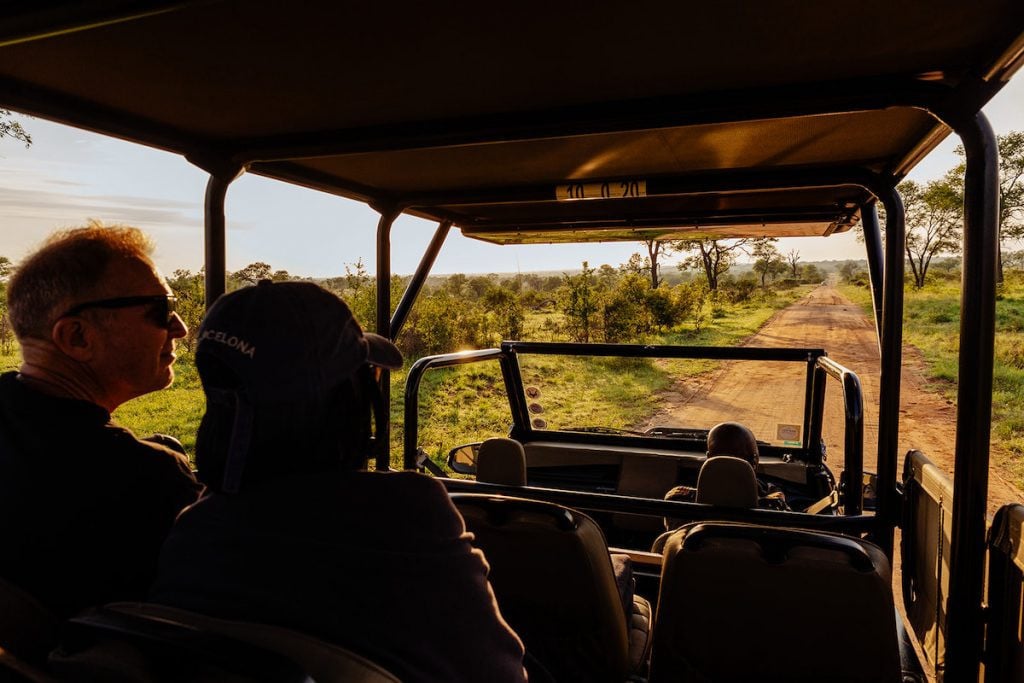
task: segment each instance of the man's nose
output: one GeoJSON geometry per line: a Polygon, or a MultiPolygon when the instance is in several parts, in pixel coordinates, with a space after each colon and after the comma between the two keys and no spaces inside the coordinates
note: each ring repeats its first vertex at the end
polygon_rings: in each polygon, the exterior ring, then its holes
{"type": "Polygon", "coordinates": [[[175,339],[182,338],[186,336],[188,332],[188,328],[179,314],[176,312],[171,315],[168,326],[169,336],[175,339]]]}

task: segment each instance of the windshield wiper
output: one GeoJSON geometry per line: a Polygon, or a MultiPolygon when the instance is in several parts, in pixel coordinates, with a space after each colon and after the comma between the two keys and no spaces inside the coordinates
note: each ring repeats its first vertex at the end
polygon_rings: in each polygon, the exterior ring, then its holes
{"type": "Polygon", "coordinates": [[[701,441],[705,441],[707,437],[708,429],[683,428],[679,427],[656,426],[647,430],[643,435],[650,436],[701,441]]]}
{"type": "Polygon", "coordinates": [[[644,432],[632,430],[615,428],[600,426],[580,426],[565,428],[564,431],[568,431],[603,434],[622,435],[628,435],[645,436],[644,432]]]}

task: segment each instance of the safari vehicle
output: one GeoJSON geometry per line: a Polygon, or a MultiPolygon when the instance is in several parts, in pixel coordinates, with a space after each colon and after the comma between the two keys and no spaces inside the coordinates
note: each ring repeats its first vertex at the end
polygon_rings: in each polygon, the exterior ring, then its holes
{"type": "MultiPolygon", "coordinates": [[[[864,232],[881,357],[875,510],[862,511],[856,477],[821,514],[776,512],[622,494],[622,475],[635,462],[651,460],[687,482],[700,462],[700,432],[633,435],[531,427],[513,365],[520,355],[545,349],[509,342],[500,349],[425,361],[435,365],[492,358],[503,364],[517,439],[527,446],[526,486],[444,478],[481,545],[516,534],[522,547],[486,546],[503,611],[531,625],[526,644],[556,668],[562,649],[535,637],[559,610],[557,637],[608,632],[583,679],[619,679],[648,672],[641,660],[632,670],[621,610],[592,611],[612,591],[604,574],[567,573],[573,547],[591,559],[606,550],[585,509],[606,522],[608,538],[629,542],[621,516],[698,522],[666,540],[662,554],[621,548],[660,579],[637,584],[655,606],[650,680],[692,680],[697,660],[714,680],[919,680],[922,674],[902,627],[915,633],[939,680],[1014,681],[1024,677],[1021,636],[1024,506],[1002,508],[990,528],[986,518],[997,236],[996,144],[981,109],[1024,62],[1024,4],[1018,0],[786,3],[665,3],[564,5],[528,3],[501,10],[466,3],[393,6],[306,2],[283,8],[267,1],[108,2],[27,4],[0,17],[0,106],[173,152],[208,172],[205,237],[207,301],[225,291],[225,195],[232,181],[245,171],[362,201],[377,209],[377,333],[397,337],[452,226],[473,238],[504,244],[750,236],[828,236],[860,224],[864,232]],[[951,482],[919,452],[898,453],[903,304],[903,212],[895,185],[952,131],[967,150],[955,477],[951,482]],[[437,221],[439,227],[399,303],[390,301],[391,225],[401,212],[437,221]],[[555,592],[498,578],[505,564],[572,580],[555,592]],[[543,441],[562,457],[574,448],[619,459],[572,461],[558,472],[535,453],[543,441]],[[890,574],[900,529],[904,617],[895,617],[890,574]],[[728,630],[701,629],[710,614],[728,615],[728,630]],[[773,621],[754,635],[745,629],[767,610],[773,621]],[[598,471],[587,486],[573,485],[593,464],[598,471]],[[885,244],[875,208],[885,206],[885,244]]],[[[810,475],[804,496],[832,492],[813,440],[815,411],[808,409],[792,460],[810,475]]],[[[173,650],[173,638],[154,637],[152,615],[136,614],[126,624],[91,624],[173,650]]],[[[237,634],[207,633],[222,653],[266,649],[237,634]]],[[[575,348],[582,354],[670,355],[687,350],[575,348]]],[[[849,472],[858,473],[856,416],[851,416],[844,458],[849,472]]],[[[390,468],[389,424],[378,424],[378,469],[390,468]]],[[[835,376],[820,359],[807,362],[812,409],[823,384],[812,380],[819,370],[835,376]]],[[[405,467],[423,466],[411,441],[405,445],[405,467]]],[[[767,465],[784,464],[787,450],[768,448],[767,465]]],[[[308,671],[309,661],[291,651],[285,658],[308,671]]],[[[210,624],[191,624],[189,633],[211,631],[210,624]]]]}

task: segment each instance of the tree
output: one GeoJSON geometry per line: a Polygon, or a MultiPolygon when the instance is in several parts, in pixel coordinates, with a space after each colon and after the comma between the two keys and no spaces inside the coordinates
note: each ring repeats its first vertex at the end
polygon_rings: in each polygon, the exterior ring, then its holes
{"type": "MultiPolygon", "coordinates": [[[[999,282],[1003,282],[1003,267],[1002,242],[1024,238],[1024,132],[1012,131],[1004,135],[997,135],[997,142],[999,157],[999,234],[997,276],[999,282]]],[[[955,174],[962,181],[966,167],[965,163],[961,163],[946,176],[955,174]]],[[[960,144],[954,152],[965,159],[965,149],[960,144]]]]}
{"type": "Polygon", "coordinates": [[[963,197],[957,179],[951,171],[944,179],[931,181],[923,186],[911,180],[902,181],[897,188],[904,202],[906,232],[905,251],[914,279],[914,286],[919,289],[924,286],[929,266],[934,256],[940,253],[958,253],[960,246],[960,231],[963,219],[963,197]]]}
{"type": "Polygon", "coordinates": [[[785,260],[791,272],[794,279],[799,279],[800,275],[799,276],[800,271],[798,266],[800,259],[800,252],[792,248],[785,256],[785,260]]]}
{"type": "Polygon", "coordinates": [[[641,275],[650,270],[649,263],[638,253],[633,253],[626,262],[619,266],[619,272],[626,274],[632,273],[641,275]]]}
{"type": "Polygon", "coordinates": [[[818,266],[812,263],[813,264],[805,264],[800,271],[800,279],[804,282],[819,282],[825,279],[818,266]]]}
{"type": "Polygon", "coordinates": [[[505,286],[491,286],[482,299],[484,308],[493,315],[492,329],[497,330],[502,340],[515,340],[523,338],[525,315],[520,296],[517,292],[505,286]]]}
{"type": "Polygon", "coordinates": [[[766,277],[770,275],[773,277],[785,267],[782,257],[775,246],[775,238],[762,238],[754,241],[752,252],[755,259],[753,270],[759,276],[762,289],[766,288],[766,277]]]}
{"type": "Polygon", "coordinates": [[[491,288],[497,283],[498,279],[497,275],[493,274],[489,274],[485,276],[479,275],[468,278],[465,284],[466,288],[465,294],[475,301],[481,299],[486,293],[491,288]]]}
{"type": "Polygon", "coordinates": [[[7,280],[14,270],[14,265],[7,256],[0,256],[0,349],[6,354],[10,354],[13,350],[14,340],[14,336],[8,315],[7,297],[6,286],[7,280]]]}
{"type": "Polygon", "coordinates": [[[441,291],[446,292],[457,298],[462,297],[467,281],[467,276],[461,273],[456,273],[449,276],[445,279],[440,287],[441,291]]]}
{"type": "MultiPolygon", "coordinates": [[[[608,264],[603,264],[595,270],[596,286],[599,291],[606,291],[612,289],[619,279],[622,272],[628,272],[630,261],[617,269],[608,264]]],[[[635,253],[633,256],[639,258],[635,253]]]]}
{"type": "Polygon", "coordinates": [[[652,325],[662,330],[671,328],[677,324],[682,313],[676,298],[668,287],[659,287],[661,288],[648,290],[646,294],[646,307],[652,325]]]}
{"type": "Polygon", "coordinates": [[[681,314],[689,318],[693,324],[695,332],[699,332],[708,318],[706,306],[710,294],[706,280],[695,279],[676,286],[673,290],[676,300],[676,304],[681,314]]]}
{"type": "Polygon", "coordinates": [[[29,133],[23,128],[19,122],[13,119],[13,114],[8,110],[0,108],[0,138],[9,137],[24,143],[26,148],[32,144],[32,139],[29,133]]]}
{"type": "MultiPolygon", "coordinates": [[[[1004,240],[1024,238],[1024,132],[1013,131],[1005,135],[997,136],[999,163],[999,247],[998,281],[1003,281],[1002,244],[1004,240]]],[[[965,164],[960,164],[953,172],[962,177],[965,171],[965,164]]],[[[956,153],[962,157],[966,155],[962,146],[957,146],[956,153]]]]}
{"type": "Polygon", "coordinates": [[[727,272],[740,253],[746,253],[749,240],[745,238],[729,242],[713,239],[704,238],[691,240],[680,240],[672,245],[680,251],[697,252],[682,261],[679,265],[680,269],[693,268],[704,272],[709,291],[717,291],[721,275],[727,272]]]}
{"type": "Polygon", "coordinates": [[[271,279],[273,271],[270,265],[264,262],[255,262],[246,266],[240,270],[232,273],[231,277],[240,283],[247,283],[253,285],[264,279],[271,279]]]}
{"type": "Polygon", "coordinates": [[[596,326],[596,318],[599,308],[593,268],[589,268],[588,262],[583,261],[581,273],[571,276],[567,274],[563,276],[563,309],[569,334],[573,341],[586,343],[590,342],[591,336],[596,326]]]}
{"type": "Polygon", "coordinates": [[[639,336],[650,332],[653,324],[652,318],[649,311],[647,295],[652,291],[645,276],[640,273],[630,272],[623,275],[616,284],[615,288],[605,296],[602,311],[603,330],[605,341],[612,343],[634,340],[639,336]]]}
{"type": "Polygon", "coordinates": [[[194,273],[185,269],[179,269],[174,271],[168,283],[177,300],[176,311],[188,328],[188,333],[182,343],[189,352],[194,351],[198,330],[205,314],[205,277],[204,272],[194,273]]]}
{"type": "Polygon", "coordinates": [[[859,262],[847,260],[837,268],[840,277],[847,282],[852,282],[857,279],[863,273],[863,269],[860,266],[859,262]]]}
{"type": "Polygon", "coordinates": [[[655,239],[644,240],[645,247],[647,247],[648,255],[647,267],[649,271],[652,290],[658,288],[661,283],[659,260],[660,256],[669,256],[675,249],[675,243],[668,241],[663,241],[655,239]]]}

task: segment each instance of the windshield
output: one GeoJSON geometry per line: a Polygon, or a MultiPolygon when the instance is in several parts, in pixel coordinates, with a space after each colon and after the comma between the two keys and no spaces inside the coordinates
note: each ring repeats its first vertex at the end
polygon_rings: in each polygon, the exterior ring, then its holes
{"type": "Polygon", "coordinates": [[[807,375],[807,362],[775,361],[601,357],[520,353],[518,358],[532,429],[702,439],[706,431],[719,422],[734,421],[747,425],[759,441],[776,446],[800,447],[803,441],[807,375]]]}

